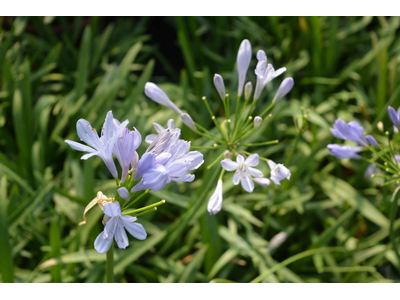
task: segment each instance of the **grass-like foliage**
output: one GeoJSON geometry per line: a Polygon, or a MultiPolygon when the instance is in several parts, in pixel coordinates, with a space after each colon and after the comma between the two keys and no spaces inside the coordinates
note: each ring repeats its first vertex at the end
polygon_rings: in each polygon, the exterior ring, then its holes
{"type": "MultiPolygon", "coordinates": [[[[361,160],[340,160],[330,155],[326,145],[336,142],[329,129],[338,117],[348,122],[356,119],[369,134],[393,130],[387,112],[387,106],[400,107],[400,17],[212,17],[141,18],[65,17],[0,17],[0,282],[105,282],[106,256],[93,249],[94,240],[103,229],[101,208],[95,207],[87,215],[87,224],[79,226],[84,208],[99,192],[115,195],[115,182],[99,157],[84,161],[79,159],[82,154],[69,148],[64,139],[76,140],[76,121],[83,117],[99,130],[109,109],[120,120],[128,119],[144,136],[153,132],[152,122],[166,124],[168,119],[175,118],[175,126],[182,128],[182,136],[203,152],[205,162],[214,162],[220,153],[210,150],[214,144],[184,126],[177,115],[144,97],[144,86],[149,80],[157,83],[178,107],[182,107],[212,133],[219,135],[201,98],[206,95],[211,109],[217,116],[223,115],[224,107],[212,83],[215,72],[223,75],[227,93],[234,94],[237,89],[237,72],[234,67],[240,42],[245,38],[251,41],[254,53],[263,48],[272,64],[288,68],[285,76],[293,77],[296,83],[290,94],[274,106],[267,126],[262,125],[248,138],[247,143],[280,140],[278,145],[260,145],[254,149],[260,156],[284,163],[293,175],[280,186],[256,187],[252,194],[243,193],[241,187],[233,185],[231,176],[224,179],[224,205],[220,213],[210,216],[207,210],[207,203],[214,190],[219,173],[214,166],[207,169],[205,164],[196,173],[196,180],[192,184],[172,183],[165,189],[147,194],[138,201],[141,207],[166,199],[166,204],[139,218],[149,235],[145,241],[131,240],[127,250],[114,249],[114,272],[116,282],[394,282],[400,281],[400,262],[395,252],[400,223],[397,219],[398,196],[391,200],[396,185],[384,185],[385,178],[363,178],[368,162],[361,160]]],[[[271,100],[281,81],[277,80],[267,85],[253,114],[261,113],[271,100]]],[[[263,160],[258,167],[265,174],[269,173],[268,165],[263,160]]],[[[254,82],[255,77],[252,66],[247,76],[254,82]]],[[[143,144],[137,152],[147,150],[143,144]]]]}

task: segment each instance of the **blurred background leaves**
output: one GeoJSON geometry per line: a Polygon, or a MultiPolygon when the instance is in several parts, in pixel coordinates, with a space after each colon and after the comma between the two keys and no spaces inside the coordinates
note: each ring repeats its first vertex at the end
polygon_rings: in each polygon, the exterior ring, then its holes
{"type": "MultiPolygon", "coordinates": [[[[66,138],[76,140],[76,121],[83,117],[100,129],[107,111],[111,109],[118,119],[128,119],[144,136],[152,131],[152,121],[165,125],[169,118],[175,118],[178,126],[183,125],[176,115],[148,100],[143,93],[144,84],[149,80],[160,84],[174,102],[205,127],[211,128],[211,121],[200,97],[207,96],[217,116],[224,110],[212,83],[213,73],[224,76],[227,92],[234,96],[237,87],[236,56],[240,42],[245,38],[251,41],[254,52],[262,48],[275,67],[286,66],[295,83],[294,90],[272,111],[273,117],[251,137],[249,141],[281,140],[279,144],[250,150],[289,166],[293,178],[280,187],[258,188],[250,195],[233,186],[230,175],[225,176],[223,210],[217,216],[209,216],[206,209],[208,199],[216,186],[217,164],[209,170],[202,166],[192,184],[170,184],[167,188],[140,200],[144,204],[164,198],[168,204],[140,219],[150,236],[143,242],[131,240],[127,250],[116,252],[115,276],[119,282],[214,282],[386,282],[399,281],[398,262],[389,238],[390,187],[379,187],[382,182],[363,178],[367,163],[355,161],[341,161],[329,156],[326,145],[334,141],[329,129],[337,116],[345,120],[358,120],[369,134],[380,133],[376,126],[379,121],[383,122],[385,130],[392,129],[386,114],[387,105],[400,106],[400,45],[398,17],[151,17],[121,18],[99,17],[1,17],[0,22],[0,245],[0,273],[2,282],[104,282],[106,256],[93,250],[94,239],[102,229],[100,208],[92,209],[85,226],[78,227],[85,206],[100,190],[108,194],[115,193],[114,182],[100,159],[81,161],[79,153],[70,150],[64,142],[66,138]],[[305,123],[300,122],[303,108],[308,117],[305,123]]],[[[269,84],[256,105],[260,113],[269,103],[281,80],[277,79],[269,84]]],[[[183,126],[183,136],[197,146],[208,143],[183,126]]],[[[206,166],[220,154],[213,150],[204,150],[206,166]]],[[[255,83],[255,57],[247,77],[255,83]]],[[[269,175],[267,164],[261,163],[261,171],[269,175]]],[[[398,220],[393,224],[397,231],[400,225],[398,220]]]]}

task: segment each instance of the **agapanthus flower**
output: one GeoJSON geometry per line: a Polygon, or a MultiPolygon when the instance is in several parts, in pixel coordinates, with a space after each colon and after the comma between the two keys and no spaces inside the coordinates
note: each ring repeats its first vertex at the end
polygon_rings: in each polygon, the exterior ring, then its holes
{"type": "Polygon", "coordinates": [[[392,107],[390,106],[388,106],[388,113],[391,120],[394,126],[398,129],[400,129],[400,106],[397,111],[392,107]]]}
{"type": "Polygon", "coordinates": [[[95,241],[94,245],[96,250],[100,253],[105,253],[109,250],[114,238],[119,248],[124,249],[129,245],[128,237],[125,231],[126,229],[134,238],[141,240],[146,240],[147,234],[143,226],[139,223],[135,223],[138,218],[126,215],[122,215],[120,206],[119,202],[112,202],[104,205],[104,213],[106,217],[107,221],[103,232],[101,232],[95,241]]]}
{"type": "Polygon", "coordinates": [[[166,93],[160,88],[155,84],[148,81],[145,85],[145,93],[147,97],[148,97],[159,104],[165,106],[178,113],[179,114],[183,113],[182,112],[170,99],[166,93]]]}
{"type": "MultiPolygon", "coordinates": [[[[167,143],[160,140],[164,147],[162,151],[151,152],[152,150],[146,152],[140,160],[135,174],[133,179],[143,179],[137,185],[132,188],[132,192],[134,192],[145,189],[152,189],[153,191],[157,191],[165,187],[165,185],[172,181],[179,182],[190,182],[194,180],[195,175],[186,173],[199,168],[204,161],[201,153],[197,151],[190,151],[190,143],[183,140],[177,140],[177,141],[169,139],[167,143]]],[[[167,129],[159,135],[164,135],[164,133],[171,134],[171,132],[167,129]]],[[[159,147],[156,143],[152,149],[159,147]]],[[[153,143],[157,142],[158,138],[156,138],[153,143]]]]}
{"type": "Polygon", "coordinates": [[[210,197],[207,208],[209,213],[212,215],[214,215],[216,214],[222,209],[223,197],[222,191],[223,187],[223,183],[221,179],[219,179],[217,185],[217,186],[212,196],[210,197]]]}
{"type": "Polygon", "coordinates": [[[355,159],[361,159],[360,155],[356,154],[362,151],[362,147],[356,146],[344,146],[336,144],[329,144],[327,147],[331,155],[335,156],[342,159],[348,158],[355,159]]]}
{"type": "Polygon", "coordinates": [[[267,162],[271,170],[271,174],[270,177],[273,182],[278,185],[281,185],[281,181],[285,179],[286,179],[290,180],[291,174],[290,170],[287,168],[282,164],[277,164],[271,160],[270,160],[267,162]]]}
{"type": "Polygon", "coordinates": [[[142,139],[140,133],[136,129],[132,131],[126,128],[125,128],[120,137],[118,138],[113,150],[113,152],[117,159],[122,169],[121,180],[122,184],[124,182],[127,176],[130,169],[130,165],[131,165],[134,158],[137,155],[136,150],[140,146],[142,139]]]}
{"type": "Polygon", "coordinates": [[[153,126],[158,134],[152,134],[146,136],[145,141],[146,143],[151,144],[158,135],[160,133],[164,131],[166,129],[175,129],[174,121],[173,119],[169,119],[167,122],[167,128],[165,128],[161,125],[157,123],[153,123],[153,126]]]}
{"type": "Polygon", "coordinates": [[[93,156],[98,156],[102,159],[114,178],[118,178],[118,173],[112,155],[115,144],[129,122],[128,120],[124,121],[115,128],[113,116],[111,110],[107,114],[103,127],[101,139],[98,135],[96,131],[87,120],[79,119],[77,123],[77,131],[79,138],[91,147],[69,140],[65,140],[73,149],[89,153],[82,156],[81,159],[85,160],[93,156]]]}
{"type": "Polygon", "coordinates": [[[245,82],[247,71],[251,62],[252,50],[250,42],[246,39],[241,42],[237,56],[237,60],[238,76],[239,77],[238,84],[238,95],[241,96],[243,91],[243,87],[245,82]]]}
{"type": "Polygon", "coordinates": [[[233,184],[238,186],[239,182],[245,190],[250,193],[254,190],[254,185],[252,177],[259,178],[263,177],[263,173],[254,167],[258,165],[259,161],[259,157],[258,154],[253,154],[246,158],[239,154],[236,159],[236,162],[229,159],[225,159],[221,161],[221,164],[224,169],[228,171],[235,171],[233,178],[233,184]]]}
{"type": "Polygon", "coordinates": [[[364,135],[364,129],[358,122],[354,121],[347,123],[342,120],[339,117],[335,122],[334,127],[330,129],[333,135],[337,138],[345,140],[349,140],[354,142],[361,146],[365,146],[369,145],[364,135]]]}
{"type": "MultiPolygon", "coordinates": [[[[257,64],[255,71],[255,73],[257,77],[256,90],[255,89],[254,99],[258,100],[265,86],[271,81],[286,71],[286,68],[281,68],[275,71],[274,66],[273,68],[272,64],[267,64],[267,57],[264,51],[263,50],[259,50],[257,54],[258,63],[257,64]]],[[[290,88],[288,92],[289,92],[291,88],[290,88]]]]}

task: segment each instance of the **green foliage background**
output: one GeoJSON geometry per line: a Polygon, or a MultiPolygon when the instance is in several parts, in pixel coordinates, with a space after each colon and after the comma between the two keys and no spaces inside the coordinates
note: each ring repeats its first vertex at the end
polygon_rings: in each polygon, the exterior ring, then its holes
{"type": "MultiPolygon", "coordinates": [[[[139,220],[149,233],[148,239],[142,242],[131,239],[129,247],[124,251],[116,250],[116,281],[121,282],[250,282],[399,282],[399,264],[389,238],[390,214],[397,205],[391,205],[392,187],[380,187],[381,181],[363,178],[367,163],[358,161],[341,161],[329,156],[326,145],[335,141],[329,130],[336,117],[360,121],[367,133],[378,134],[377,123],[382,120],[386,130],[392,128],[386,113],[389,104],[397,108],[400,104],[400,18],[368,17],[178,17],[174,18],[32,17],[1,17],[0,22],[0,268],[1,282],[105,282],[105,256],[93,250],[94,240],[102,229],[102,211],[97,207],[90,212],[86,226],[79,226],[84,208],[97,192],[115,193],[115,183],[99,158],[80,161],[81,153],[72,150],[63,142],[66,138],[77,141],[76,120],[85,118],[98,128],[102,125],[106,112],[112,108],[115,118],[129,120],[144,136],[152,132],[152,122],[163,124],[171,117],[183,128],[183,137],[196,145],[209,144],[182,125],[178,115],[146,99],[143,92],[146,81],[158,82],[175,103],[205,127],[212,128],[210,119],[200,97],[206,95],[217,115],[222,113],[222,106],[212,84],[213,73],[222,74],[233,102],[237,84],[235,64],[237,50],[242,39],[250,39],[254,51],[264,49],[275,67],[286,66],[295,83],[293,91],[273,109],[271,120],[250,139],[261,141],[280,139],[280,144],[249,150],[287,165],[292,170],[292,179],[281,186],[259,187],[250,195],[233,186],[230,175],[225,176],[223,209],[217,216],[209,216],[206,209],[208,199],[216,186],[217,164],[208,171],[205,167],[220,154],[216,151],[205,150],[205,164],[197,173],[193,184],[173,184],[139,201],[143,205],[166,199],[167,203],[139,220]],[[287,240],[272,251],[267,250],[271,239],[281,231],[287,234],[287,240]],[[301,107],[308,109],[308,125],[298,130],[301,107]]],[[[257,104],[259,112],[267,106],[280,82],[280,78],[270,84],[257,104]]],[[[248,78],[255,82],[253,70],[256,63],[254,55],[248,78]]],[[[269,175],[267,164],[261,163],[261,171],[269,175]]],[[[398,233],[400,219],[393,222],[398,233]]]]}

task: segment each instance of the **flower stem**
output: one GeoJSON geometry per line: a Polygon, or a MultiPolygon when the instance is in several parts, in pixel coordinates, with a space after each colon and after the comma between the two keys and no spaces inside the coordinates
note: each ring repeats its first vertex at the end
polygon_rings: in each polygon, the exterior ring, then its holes
{"type": "Polygon", "coordinates": [[[391,201],[390,223],[389,234],[393,249],[395,253],[397,259],[397,263],[396,266],[399,273],[400,275],[400,256],[395,238],[396,238],[394,227],[394,222],[396,218],[398,204],[398,200],[397,193],[399,191],[400,187],[398,187],[393,194],[391,201]]]}
{"type": "Polygon", "coordinates": [[[106,256],[107,256],[106,267],[106,275],[107,283],[113,283],[114,281],[114,241],[113,241],[110,248],[107,253],[106,256]]]}

